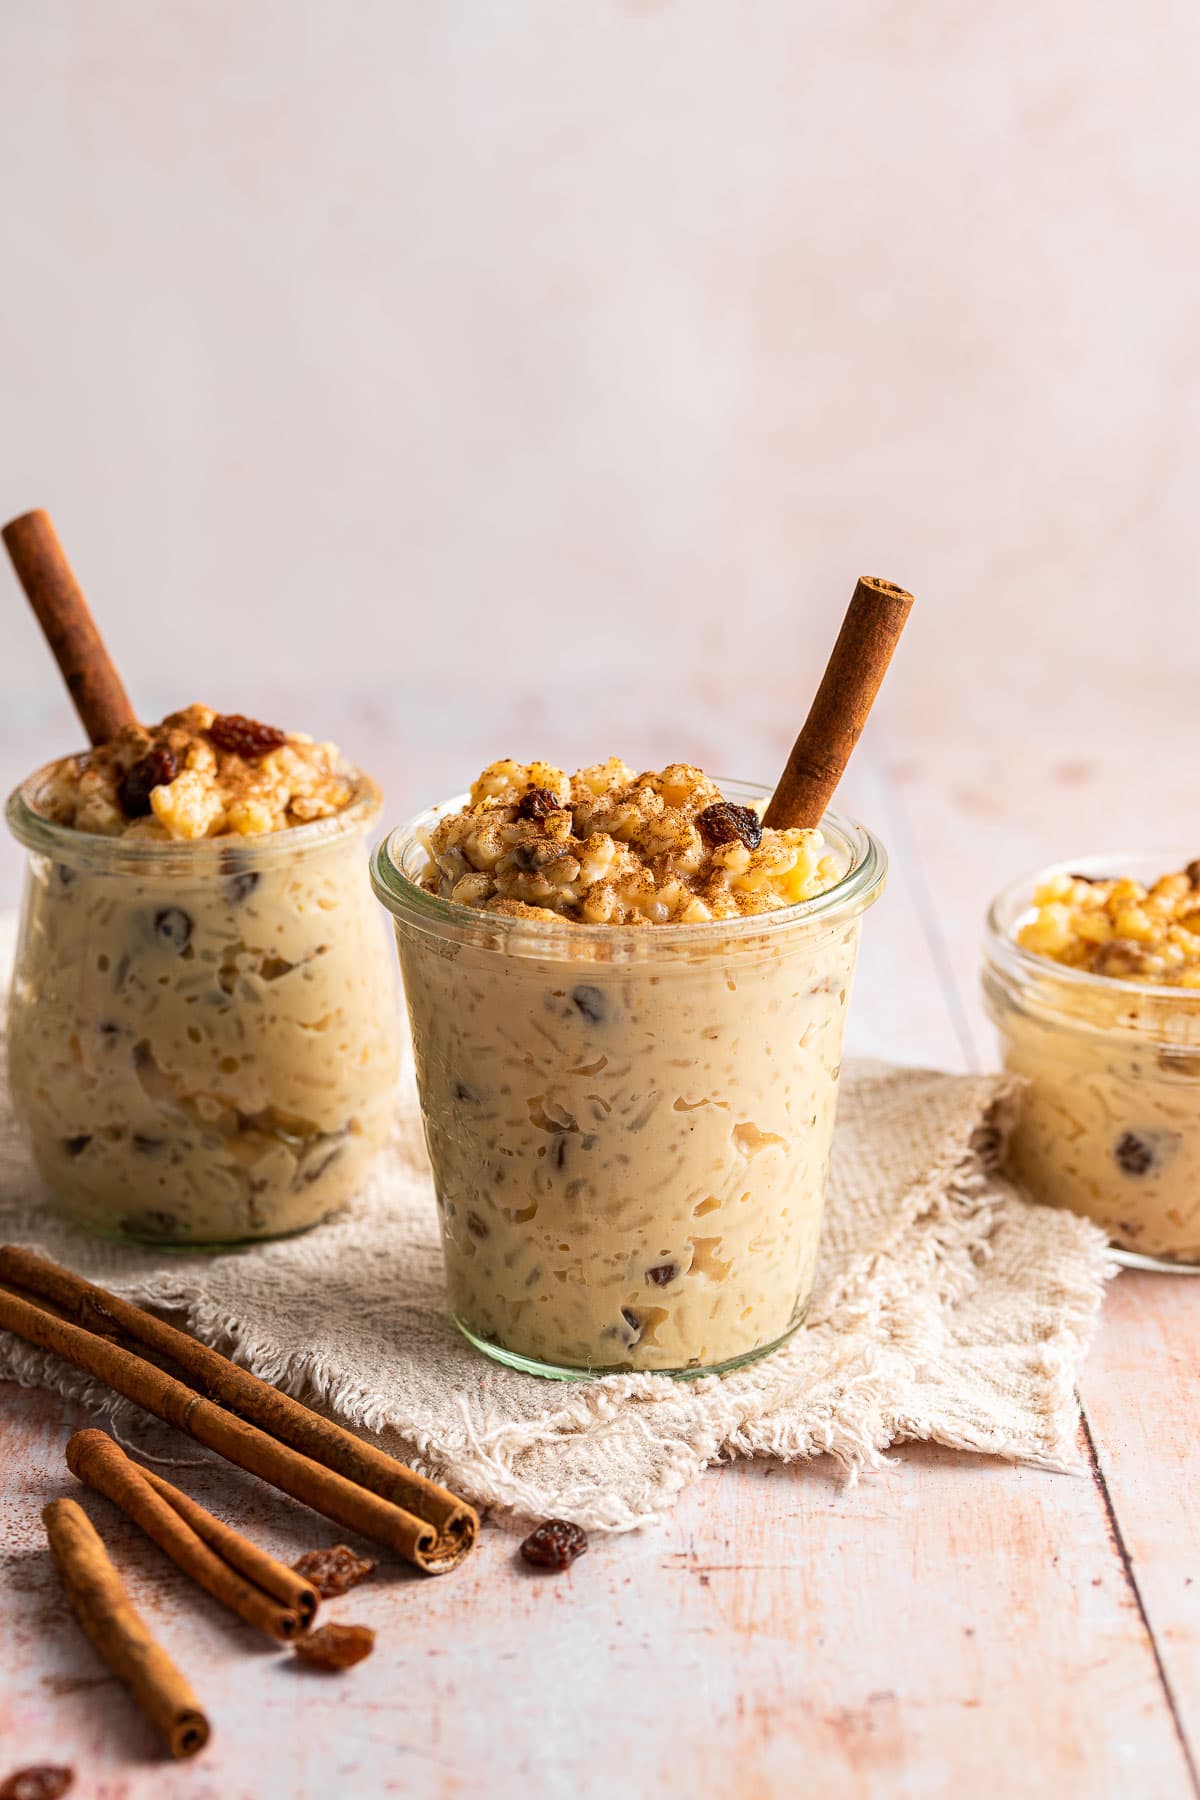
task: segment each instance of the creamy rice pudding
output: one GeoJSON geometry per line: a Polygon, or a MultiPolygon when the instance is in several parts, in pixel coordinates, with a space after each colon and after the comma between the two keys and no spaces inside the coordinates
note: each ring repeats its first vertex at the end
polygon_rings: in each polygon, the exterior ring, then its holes
{"type": "Polygon", "coordinates": [[[627,1368],[684,1372],[726,1367],[776,1344],[802,1320],[813,1279],[846,1013],[862,912],[883,886],[883,852],[869,835],[829,817],[825,831],[768,831],[759,823],[764,794],[720,786],[686,764],[640,775],[615,760],[570,776],[548,765],[492,764],[467,799],[392,835],[373,860],[376,891],[395,919],[455,1317],[469,1336],[496,1356],[550,1373],[627,1368]]]}
{"type": "Polygon", "coordinates": [[[297,1230],[327,1215],[355,1192],[387,1132],[398,1059],[392,985],[366,880],[363,837],[379,807],[378,789],[324,744],[194,706],[149,730],[133,727],[97,751],[58,763],[32,777],[9,801],[9,825],[31,852],[10,1012],[10,1080],[40,1171],[76,1220],[104,1234],[185,1245],[244,1240],[297,1230]]]}
{"type": "Polygon", "coordinates": [[[1200,862],[1161,875],[1161,860],[1096,858],[1014,886],[993,907],[984,982],[990,1010],[1001,1036],[1005,1066],[1025,1079],[1020,1119],[1010,1150],[1015,1172],[1037,1199],[1082,1213],[1098,1221],[1122,1252],[1176,1266],[1200,1265],[1200,862]]]}

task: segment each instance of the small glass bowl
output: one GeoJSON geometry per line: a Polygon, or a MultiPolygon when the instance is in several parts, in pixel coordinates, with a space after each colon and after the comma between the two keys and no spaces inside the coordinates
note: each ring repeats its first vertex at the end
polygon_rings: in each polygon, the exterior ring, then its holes
{"type": "Polygon", "coordinates": [[[260,836],[164,842],[98,835],[49,821],[36,804],[51,766],[30,776],[8,800],[8,827],[29,853],[9,1009],[9,1072],[15,1110],[47,1186],[74,1222],[104,1237],[178,1247],[216,1246],[292,1234],[323,1220],[358,1191],[390,1128],[399,1051],[392,966],[367,879],[364,840],[381,807],[379,788],[357,770],[351,804],[331,818],[260,836]]]}
{"type": "MultiPolygon", "coordinates": [[[[841,1044],[863,913],[883,889],[887,856],[864,828],[828,814],[823,831],[844,872],[829,891],[781,911],[693,925],[613,926],[509,917],[459,906],[421,887],[428,834],[461,796],[391,833],[372,858],[374,890],[394,921],[411,1023],[421,1104],[437,1193],[451,1305],[463,1335],[489,1356],[523,1371],[562,1379],[621,1369],[690,1376],[731,1369],[775,1347],[802,1323],[813,1283],[841,1059],[841,1044]]],[[[723,781],[722,792],[744,805],[766,798],[760,788],[723,781]]]]}
{"type": "Polygon", "coordinates": [[[1026,1083],[1009,1157],[1013,1173],[1035,1199],[1086,1215],[1102,1226],[1123,1265],[1169,1272],[1200,1272],[1200,991],[1109,977],[1071,968],[1019,946],[1015,935],[1032,914],[1034,889],[1058,873],[1077,873],[1098,879],[1119,874],[1150,884],[1165,871],[1185,867],[1192,853],[1167,852],[1110,854],[1071,859],[1022,878],[1001,892],[988,911],[982,990],[1000,1038],[1004,1065],[1026,1083]]]}

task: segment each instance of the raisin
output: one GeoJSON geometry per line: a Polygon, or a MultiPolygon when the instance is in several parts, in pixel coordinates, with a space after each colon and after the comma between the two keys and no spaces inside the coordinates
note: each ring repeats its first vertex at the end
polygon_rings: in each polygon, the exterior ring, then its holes
{"type": "Polygon", "coordinates": [[[1200,858],[1189,863],[1186,868],[1185,872],[1190,884],[1194,888],[1200,887],[1200,858]]]}
{"type": "Polygon", "coordinates": [[[604,995],[600,989],[587,984],[576,987],[571,994],[572,1003],[580,1014],[591,1023],[599,1023],[604,1020],[607,1008],[604,995]]]}
{"type": "Polygon", "coordinates": [[[240,905],[245,901],[258,885],[260,877],[257,871],[247,871],[228,876],[226,883],[226,891],[231,905],[240,905]]]}
{"type": "Polygon", "coordinates": [[[672,1261],[661,1265],[647,1269],[647,1279],[656,1285],[663,1286],[667,1285],[679,1275],[679,1266],[672,1261]]]}
{"type": "Polygon", "coordinates": [[[67,1137],[62,1140],[63,1148],[70,1157],[74,1158],[79,1156],[86,1148],[91,1141],[91,1134],[81,1134],[67,1137]]]}
{"type": "Polygon", "coordinates": [[[464,1104],[473,1104],[477,1102],[478,1097],[472,1088],[467,1083],[460,1079],[456,1079],[453,1090],[455,1099],[464,1104]]]}
{"type": "Polygon", "coordinates": [[[703,838],[711,845],[720,845],[740,840],[749,850],[757,849],[761,843],[762,825],[757,813],[751,809],[722,800],[706,808],[698,815],[695,822],[703,838]]]}
{"type": "Polygon", "coordinates": [[[1155,1163],[1155,1154],[1152,1146],[1146,1139],[1130,1131],[1125,1131],[1118,1140],[1114,1149],[1115,1159],[1124,1173],[1137,1177],[1146,1174],[1155,1163]]]}
{"type": "Polygon", "coordinates": [[[128,818],[133,819],[149,815],[152,810],[150,796],[155,787],[169,785],[175,778],[178,769],[175,757],[166,746],[153,748],[132,765],[119,782],[117,795],[120,806],[128,818]]]}
{"type": "Polygon", "coordinates": [[[145,1133],[136,1132],[131,1135],[131,1147],[141,1155],[152,1155],[164,1147],[165,1140],[145,1133]]]}
{"type": "Polygon", "coordinates": [[[189,942],[192,932],[192,920],[185,911],[177,907],[168,907],[157,911],[154,918],[154,935],[162,946],[178,953],[182,952],[189,942]]]}
{"type": "Polygon", "coordinates": [[[344,1149],[339,1143],[322,1157],[318,1156],[309,1161],[298,1173],[292,1184],[294,1190],[314,1185],[342,1155],[344,1149]]]}
{"type": "Polygon", "coordinates": [[[531,787],[523,794],[517,808],[518,818],[541,821],[556,811],[564,810],[562,804],[550,790],[539,787],[531,787]]]}
{"type": "Polygon", "coordinates": [[[294,1646],[295,1653],[309,1665],[323,1670],[338,1671],[351,1667],[370,1655],[374,1647],[375,1633],[372,1629],[358,1625],[327,1624],[297,1641],[294,1646]]]}
{"type": "Polygon", "coordinates": [[[370,1575],[378,1565],[375,1561],[360,1557],[346,1545],[338,1544],[333,1546],[303,1553],[293,1565],[294,1571],[310,1583],[324,1599],[342,1595],[370,1575]]]}
{"type": "Polygon", "coordinates": [[[628,1347],[632,1348],[640,1341],[645,1329],[644,1323],[638,1315],[629,1308],[621,1307],[621,1314],[628,1329],[629,1337],[628,1347]]]}
{"type": "Polygon", "coordinates": [[[582,1528],[566,1520],[552,1519],[539,1524],[520,1545],[520,1554],[527,1563],[537,1568],[555,1571],[566,1570],[588,1547],[587,1537],[582,1528]]]}
{"type": "Polygon", "coordinates": [[[286,732],[240,714],[216,715],[208,729],[208,736],[219,750],[237,755],[247,761],[256,761],[286,743],[286,732]]]}
{"type": "Polygon", "coordinates": [[[466,1223],[469,1233],[478,1240],[486,1239],[490,1234],[490,1226],[472,1210],[466,1216],[466,1223]]]}
{"type": "Polygon", "coordinates": [[[52,865],[51,876],[52,885],[57,892],[64,893],[70,890],[75,884],[77,878],[76,872],[66,864],[56,863],[52,865]]]}
{"type": "Polygon", "coordinates": [[[1146,964],[1146,954],[1140,944],[1133,940],[1114,938],[1099,948],[1094,965],[1097,973],[1118,979],[1131,979],[1144,972],[1146,964]]]}
{"type": "Polygon", "coordinates": [[[74,1770],[65,1766],[38,1765],[16,1771],[0,1784],[0,1800],[57,1800],[70,1789],[74,1782],[74,1770]]]}

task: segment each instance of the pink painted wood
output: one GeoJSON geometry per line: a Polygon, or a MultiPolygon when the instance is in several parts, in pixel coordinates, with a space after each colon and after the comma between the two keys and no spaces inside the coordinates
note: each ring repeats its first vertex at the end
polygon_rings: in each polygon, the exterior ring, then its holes
{"type": "MultiPolygon", "coordinates": [[[[1171,1277],[1121,1276],[1084,1378],[1086,1479],[1069,1478],[908,1446],[887,1474],[844,1490],[826,1467],[736,1466],[709,1471],[659,1528],[594,1546],[563,1579],[536,1578],[515,1562],[513,1533],[496,1525],[459,1575],[427,1582],[391,1570],[337,1604],[336,1616],[379,1628],[377,1655],[341,1680],[309,1674],[226,1618],[109,1511],[105,1523],[132,1589],[210,1708],[214,1741],[196,1765],[172,1769],[74,1628],[49,1570],[37,1517],[45,1498],[68,1488],[62,1445],[85,1414],[44,1394],[0,1391],[0,1530],[6,1573],[0,1593],[0,1771],[44,1758],[75,1764],[81,1791],[120,1800],[403,1795],[606,1796],[630,1790],[745,1800],[796,1795],[1176,1796],[1198,1793],[1194,1749],[1200,1741],[1200,1504],[1196,1496],[1200,1283],[1171,1277]]],[[[934,656],[918,682],[903,669],[841,798],[879,827],[894,857],[891,891],[869,922],[852,1030],[856,1050],[954,1066],[993,1059],[975,996],[979,918],[990,891],[1027,864],[1118,839],[1177,838],[1187,792],[1165,781],[1158,817],[1147,818],[1145,785],[1081,705],[1049,724],[1038,755],[1013,746],[1012,718],[986,698],[967,710],[934,656]]],[[[593,758],[624,736],[644,761],[683,753],[723,772],[770,775],[795,726],[789,695],[769,692],[754,728],[733,727],[715,692],[677,701],[692,727],[681,742],[634,695],[621,696],[628,734],[586,709],[541,708],[532,726],[514,699],[451,729],[429,708],[406,756],[381,700],[320,721],[384,774],[393,815],[457,786],[497,748],[593,758]]],[[[176,1474],[199,1498],[285,1556],[330,1538],[320,1521],[230,1470],[206,1467],[176,1474]]],[[[0,741],[0,762],[15,778],[20,747],[0,741]]],[[[190,1455],[190,1447],[155,1439],[165,1454],[190,1455]]]]}

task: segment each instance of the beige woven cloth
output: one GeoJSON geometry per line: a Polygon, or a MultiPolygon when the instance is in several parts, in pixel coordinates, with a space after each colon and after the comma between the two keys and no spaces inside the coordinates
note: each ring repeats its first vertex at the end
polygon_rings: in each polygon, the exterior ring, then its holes
{"type": "MultiPolygon", "coordinates": [[[[1109,1264],[1103,1236],[1085,1220],[1028,1204],[996,1172],[1013,1098],[1004,1080],[851,1063],[845,1067],[820,1269],[808,1326],[780,1351],[728,1377],[679,1382],[656,1376],[621,1376],[574,1383],[547,1382],[498,1368],[459,1337],[446,1314],[434,1201],[411,1078],[400,1089],[392,1148],[369,1188],[344,1214],[298,1238],[217,1255],[132,1249],[93,1240],[62,1221],[28,1162],[0,1079],[0,1240],[30,1245],[124,1295],[163,1310],[268,1380],[327,1408],[479,1503],[522,1514],[567,1516],[592,1529],[629,1530],[662,1513],[710,1462],[739,1456],[834,1457],[850,1474],[879,1465],[889,1445],[916,1438],[1064,1470],[1075,1466],[1076,1373],[1094,1328],[1109,1264]]],[[[137,1444],[149,1441],[147,1417],[46,1354],[0,1332],[0,1374],[83,1398],[137,1444]]]]}

